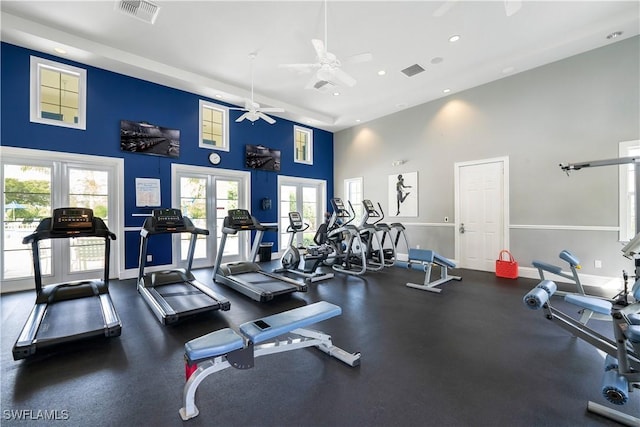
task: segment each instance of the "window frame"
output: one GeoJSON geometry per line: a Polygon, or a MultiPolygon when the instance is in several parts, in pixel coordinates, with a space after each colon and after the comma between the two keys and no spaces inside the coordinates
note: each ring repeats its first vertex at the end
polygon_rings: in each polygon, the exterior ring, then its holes
{"type": "Polygon", "coordinates": [[[199,148],[229,152],[230,149],[229,144],[229,108],[219,104],[201,99],[199,101],[199,148]],[[203,137],[203,112],[204,108],[207,108],[221,112],[223,116],[222,123],[222,146],[215,146],[205,143],[203,137]]]}
{"type": "Polygon", "coordinates": [[[301,127],[303,126],[294,125],[293,140],[294,158],[294,162],[309,165],[313,165],[313,130],[309,128],[301,127]],[[301,159],[298,158],[297,141],[297,132],[301,132],[306,134],[308,138],[308,143],[305,152],[307,160],[301,159]]]}
{"type": "MultiPolygon", "coordinates": [[[[619,242],[628,242],[639,230],[632,232],[629,225],[632,224],[631,219],[631,206],[628,200],[635,199],[635,197],[629,197],[634,194],[636,189],[629,188],[629,174],[631,169],[638,166],[634,164],[623,164],[619,166],[619,242]]],[[[632,140],[619,142],[619,158],[632,156],[631,151],[640,150],[640,140],[632,140]]]]}
{"type": "Polygon", "coordinates": [[[81,130],[86,130],[86,108],[87,104],[86,100],[87,88],[87,70],[62,63],[49,60],[32,55],[30,58],[30,122],[48,125],[70,128],[81,130]],[[59,120],[42,117],[41,98],[41,75],[40,70],[44,67],[62,73],[78,76],[78,108],[77,123],[70,123],[59,120]]]}

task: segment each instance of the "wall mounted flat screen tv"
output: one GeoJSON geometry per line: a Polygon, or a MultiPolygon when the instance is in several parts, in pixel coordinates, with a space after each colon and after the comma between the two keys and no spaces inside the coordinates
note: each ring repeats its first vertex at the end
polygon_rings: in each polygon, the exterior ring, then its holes
{"type": "Polygon", "coordinates": [[[144,122],[136,122],[125,120],[120,120],[120,146],[122,151],[134,152],[175,158],[179,157],[180,149],[180,130],[166,128],[154,125],[144,122]]]}
{"type": "Polygon", "coordinates": [[[261,145],[246,145],[245,156],[245,167],[255,169],[269,171],[280,171],[281,159],[281,154],[280,150],[276,150],[265,147],[261,145]]]}

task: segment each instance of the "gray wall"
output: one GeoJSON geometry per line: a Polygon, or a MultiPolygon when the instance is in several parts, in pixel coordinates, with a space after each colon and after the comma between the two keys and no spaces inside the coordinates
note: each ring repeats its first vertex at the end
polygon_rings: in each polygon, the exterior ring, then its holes
{"type": "Polygon", "coordinates": [[[434,249],[453,259],[455,231],[450,224],[444,224],[444,216],[454,223],[454,163],[508,155],[510,164],[510,250],[522,266],[528,266],[534,258],[560,263],[556,255],[564,248],[571,250],[581,258],[584,273],[605,276],[619,276],[622,269],[633,270],[633,265],[621,255],[617,231],[597,230],[597,227],[618,227],[618,168],[613,166],[581,170],[566,177],[557,164],[618,157],[618,142],[640,139],[640,36],[613,44],[384,117],[337,133],[334,139],[335,195],[343,195],[343,179],[364,176],[364,196],[387,206],[387,175],[419,171],[419,218],[410,218],[411,244],[434,249]],[[392,166],[392,160],[408,160],[402,166],[392,166]],[[602,269],[594,269],[595,259],[602,260],[602,269]],[[575,230],[574,225],[586,228],[575,230]]]}

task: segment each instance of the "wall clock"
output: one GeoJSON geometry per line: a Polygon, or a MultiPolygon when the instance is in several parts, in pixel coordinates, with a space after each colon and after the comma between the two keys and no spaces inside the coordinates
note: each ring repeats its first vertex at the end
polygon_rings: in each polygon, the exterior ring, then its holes
{"type": "Polygon", "coordinates": [[[214,165],[218,165],[221,161],[219,154],[214,152],[209,155],[209,162],[214,165]]]}

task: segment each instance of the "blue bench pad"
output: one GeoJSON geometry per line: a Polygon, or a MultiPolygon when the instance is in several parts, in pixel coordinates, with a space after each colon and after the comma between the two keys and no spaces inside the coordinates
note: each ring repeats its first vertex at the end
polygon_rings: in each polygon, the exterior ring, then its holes
{"type": "Polygon", "coordinates": [[[552,273],[557,274],[561,273],[562,271],[561,267],[556,266],[554,265],[539,261],[533,261],[532,264],[535,267],[552,273]]]}
{"type": "Polygon", "coordinates": [[[244,347],[244,341],[242,337],[230,328],[224,328],[194,339],[185,344],[185,352],[188,358],[193,361],[210,358],[230,352],[244,347]]]}
{"type": "Polygon", "coordinates": [[[431,250],[418,249],[410,247],[408,257],[410,261],[418,261],[434,263],[451,268],[455,268],[457,265],[448,259],[443,257],[435,252],[431,250]]]}
{"type": "Polygon", "coordinates": [[[630,325],[625,333],[625,334],[629,340],[635,343],[640,343],[640,325],[630,325]]]}
{"type": "Polygon", "coordinates": [[[560,252],[559,257],[563,260],[570,264],[572,266],[576,267],[580,265],[580,262],[577,257],[576,258],[573,254],[566,250],[564,250],[560,252]]]}
{"type": "Polygon", "coordinates": [[[341,307],[324,301],[321,301],[316,303],[269,316],[242,324],[239,328],[242,334],[256,344],[269,339],[279,336],[296,329],[308,326],[341,314],[341,307]],[[265,323],[269,326],[260,327],[261,322],[265,323]]]}
{"type": "Polygon", "coordinates": [[[564,297],[565,301],[583,308],[588,309],[601,314],[611,314],[612,304],[608,301],[597,298],[579,295],[568,294],[564,297]]]}

